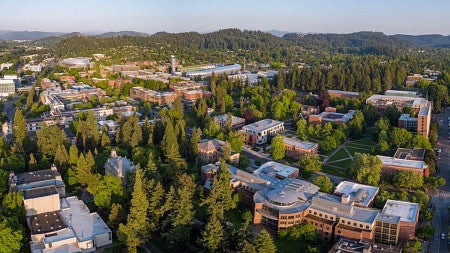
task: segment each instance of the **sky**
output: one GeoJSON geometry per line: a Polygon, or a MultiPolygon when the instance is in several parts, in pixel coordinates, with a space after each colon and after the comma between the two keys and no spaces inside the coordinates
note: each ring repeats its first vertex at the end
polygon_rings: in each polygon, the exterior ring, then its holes
{"type": "Polygon", "coordinates": [[[233,28],[268,31],[273,29],[292,32],[317,33],[348,33],[360,31],[376,31],[388,34],[450,34],[450,1],[446,0],[294,0],[229,0],[225,1],[213,0],[107,0],[18,0],[1,4],[0,30],[16,30],[66,32],[119,31],[130,30],[152,34],[161,31],[176,33],[189,31],[208,32],[226,28],[233,28]]]}

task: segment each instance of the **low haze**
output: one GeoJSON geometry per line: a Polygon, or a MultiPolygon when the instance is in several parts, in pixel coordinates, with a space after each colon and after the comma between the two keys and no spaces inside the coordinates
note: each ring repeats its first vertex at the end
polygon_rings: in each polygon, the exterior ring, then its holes
{"type": "Polygon", "coordinates": [[[423,1],[407,0],[389,1],[385,0],[377,1],[338,0],[308,1],[297,0],[293,1],[238,1],[234,0],[224,1],[183,1],[179,0],[157,1],[144,1],[132,0],[128,1],[104,0],[88,1],[84,0],[74,1],[65,0],[59,1],[51,1],[47,0],[37,1],[23,0],[25,1],[12,1],[2,5],[2,14],[0,18],[0,30],[31,30],[65,32],[78,31],[82,32],[131,30],[148,33],[154,33],[159,31],[176,32],[194,31],[207,32],[225,28],[234,28],[258,30],[270,30],[275,29],[294,32],[341,33],[348,33],[358,31],[379,31],[388,34],[450,34],[450,29],[446,24],[450,24],[450,17],[447,12],[450,8],[450,1],[423,1]]]}

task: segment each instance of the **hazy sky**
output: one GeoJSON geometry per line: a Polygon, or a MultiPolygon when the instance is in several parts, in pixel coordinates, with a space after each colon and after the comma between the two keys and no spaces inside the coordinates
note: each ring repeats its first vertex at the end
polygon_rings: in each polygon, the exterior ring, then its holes
{"type": "Polygon", "coordinates": [[[273,1],[258,0],[230,0],[226,1],[206,0],[119,0],[25,0],[11,1],[1,0],[0,30],[32,30],[65,32],[110,31],[132,30],[141,32],[154,33],[159,31],[176,32],[194,31],[203,32],[213,31],[224,28],[234,28],[258,30],[269,30],[274,29],[299,32],[320,32],[346,33],[358,31],[379,31],[388,34],[402,33],[407,34],[450,34],[450,0],[444,0],[283,0],[273,1]]]}

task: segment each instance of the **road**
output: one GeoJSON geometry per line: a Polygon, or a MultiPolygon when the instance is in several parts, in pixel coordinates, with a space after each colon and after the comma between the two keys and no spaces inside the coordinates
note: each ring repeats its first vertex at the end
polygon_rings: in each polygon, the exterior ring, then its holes
{"type": "Polygon", "coordinates": [[[434,217],[432,221],[433,226],[435,229],[435,234],[431,241],[430,252],[437,252],[444,253],[448,252],[447,245],[447,240],[441,238],[441,233],[447,235],[448,231],[448,211],[447,207],[450,206],[450,141],[448,132],[449,130],[447,118],[450,117],[450,108],[443,113],[437,116],[439,118],[444,120],[440,123],[439,142],[439,147],[442,151],[440,156],[441,160],[438,160],[437,167],[440,171],[435,174],[445,179],[447,183],[443,186],[438,188],[431,196],[431,203],[433,204],[434,212],[434,217]]]}

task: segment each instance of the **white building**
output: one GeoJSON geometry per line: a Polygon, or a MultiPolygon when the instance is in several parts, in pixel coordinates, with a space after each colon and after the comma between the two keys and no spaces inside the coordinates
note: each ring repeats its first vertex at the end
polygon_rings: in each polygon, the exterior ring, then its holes
{"type": "Polygon", "coordinates": [[[15,94],[15,84],[14,79],[12,79],[0,78],[0,97],[6,97],[11,96],[15,94]]]}
{"type": "Polygon", "coordinates": [[[266,119],[247,125],[242,128],[242,130],[245,135],[247,144],[251,143],[252,145],[259,144],[263,144],[268,141],[268,137],[273,136],[284,131],[284,124],[283,122],[270,119],[266,119]]]}

